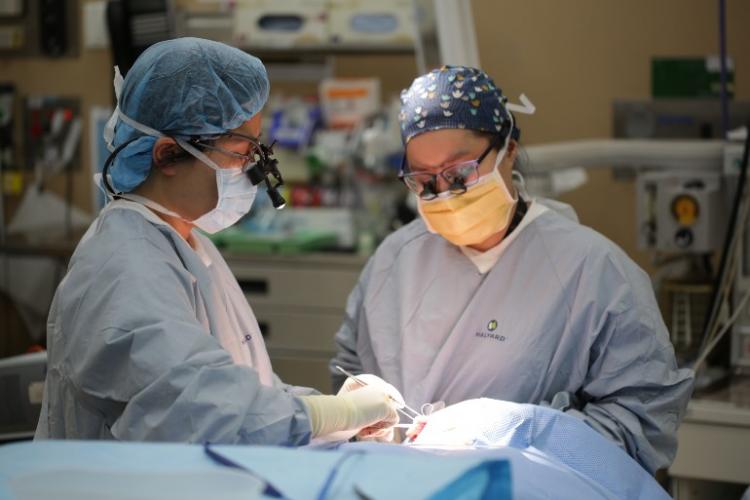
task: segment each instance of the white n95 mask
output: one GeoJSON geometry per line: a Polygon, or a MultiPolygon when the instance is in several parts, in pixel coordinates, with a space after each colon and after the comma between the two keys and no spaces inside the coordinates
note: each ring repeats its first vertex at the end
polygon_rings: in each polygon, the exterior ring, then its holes
{"type": "Polygon", "coordinates": [[[215,171],[216,177],[218,197],[217,206],[205,214],[191,222],[206,233],[213,234],[231,226],[249,212],[257,192],[257,186],[252,185],[243,168],[224,168],[215,171]]]}
{"type": "Polygon", "coordinates": [[[191,222],[205,233],[213,234],[231,226],[249,212],[257,192],[257,186],[253,185],[246,173],[248,169],[252,168],[253,164],[249,164],[243,167],[235,168],[221,168],[203,153],[181,139],[177,139],[178,144],[196,158],[215,171],[218,199],[216,207],[191,222]]]}
{"type": "Polygon", "coordinates": [[[226,168],[216,170],[216,179],[219,198],[216,207],[194,220],[190,220],[152,200],[132,193],[125,193],[117,195],[121,198],[139,203],[156,211],[185,221],[194,225],[208,234],[213,234],[229,227],[236,223],[240,218],[249,212],[257,191],[257,187],[251,184],[243,168],[226,168]]]}

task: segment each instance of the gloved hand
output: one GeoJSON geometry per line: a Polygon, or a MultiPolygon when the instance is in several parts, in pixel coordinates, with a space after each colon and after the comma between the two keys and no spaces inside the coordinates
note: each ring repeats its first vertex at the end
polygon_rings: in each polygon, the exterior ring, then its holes
{"type": "Polygon", "coordinates": [[[337,394],[341,395],[363,387],[357,380],[358,379],[365,383],[367,386],[380,388],[384,392],[395,400],[399,408],[403,408],[405,403],[402,395],[395,387],[376,375],[370,374],[361,374],[356,376],[356,379],[352,377],[348,377],[337,394]]]}
{"type": "MultiPolygon", "coordinates": [[[[367,384],[365,387],[376,387],[384,392],[391,397],[395,408],[400,409],[404,407],[405,403],[402,395],[395,387],[376,375],[370,374],[357,375],[357,379],[348,377],[337,394],[342,395],[362,388],[363,386],[356,380],[358,379],[367,384]]],[[[393,425],[398,422],[390,423],[379,422],[379,423],[366,427],[356,434],[358,440],[373,440],[381,442],[392,442],[394,438],[394,430],[393,425]]]]}
{"type": "Polygon", "coordinates": [[[384,429],[389,429],[398,422],[398,418],[394,404],[390,399],[381,389],[369,386],[334,396],[319,395],[313,396],[301,396],[300,398],[307,407],[310,418],[313,437],[323,437],[336,433],[336,440],[344,440],[350,438],[364,428],[372,426],[377,424],[384,429]],[[336,431],[347,431],[342,433],[336,431]]]}

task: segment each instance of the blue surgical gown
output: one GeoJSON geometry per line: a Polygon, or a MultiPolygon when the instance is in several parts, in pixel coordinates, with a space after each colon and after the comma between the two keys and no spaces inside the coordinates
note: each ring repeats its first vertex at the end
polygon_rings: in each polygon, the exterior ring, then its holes
{"type": "Polygon", "coordinates": [[[424,403],[443,401],[448,405],[479,397],[551,406],[578,417],[623,448],[649,472],[668,466],[676,453],[676,432],[692,391],[693,372],[679,368],[648,277],[622,250],[598,233],[534,202],[520,226],[504,242],[500,257],[489,271],[482,275],[462,250],[427,230],[420,218],[387,237],[370,259],[349,298],[344,322],[335,337],[338,353],[331,363],[334,385],[343,382],[333,365],[340,365],[352,372],[377,374],[400,390],[409,405],[417,408],[424,403]]]}
{"type": "Polygon", "coordinates": [[[297,395],[314,393],[309,389],[286,386],[274,375],[257,322],[236,281],[218,251],[208,239],[194,231],[189,245],[176,231],[143,206],[122,199],[108,204],[74,251],[67,274],[57,290],[48,318],[48,370],[37,438],[96,439],[301,445],[310,440],[309,416],[297,395]]]}

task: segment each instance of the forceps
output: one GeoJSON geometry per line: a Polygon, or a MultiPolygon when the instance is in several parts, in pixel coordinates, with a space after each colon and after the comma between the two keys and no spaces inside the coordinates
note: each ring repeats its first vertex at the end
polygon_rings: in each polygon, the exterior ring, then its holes
{"type": "MultiPolygon", "coordinates": [[[[402,408],[395,408],[405,416],[413,420],[418,417],[423,415],[404,403],[402,408]],[[408,412],[404,411],[404,408],[410,411],[408,412]]],[[[335,365],[335,368],[358,383],[363,386],[368,386],[368,384],[356,376],[352,374],[338,365],[335,365]]],[[[402,403],[396,400],[395,398],[388,394],[386,394],[390,400],[400,406],[402,403]]]]}

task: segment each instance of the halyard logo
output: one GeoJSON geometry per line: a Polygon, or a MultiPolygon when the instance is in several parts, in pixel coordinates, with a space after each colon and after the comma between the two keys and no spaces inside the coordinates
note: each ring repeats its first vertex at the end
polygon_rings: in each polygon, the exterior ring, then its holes
{"type": "Polygon", "coordinates": [[[489,321],[487,325],[486,324],[487,331],[477,331],[475,334],[476,337],[492,339],[503,343],[506,339],[506,337],[502,335],[496,333],[492,333],[498,328],[498,321],[494,319],[489,321]]]}

